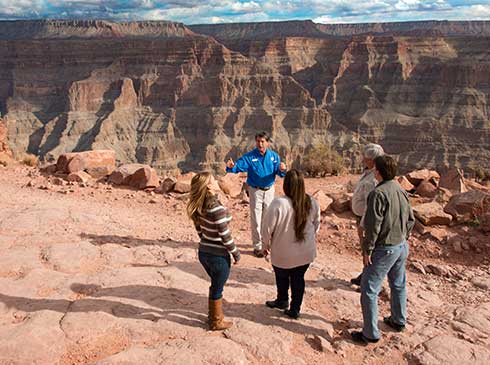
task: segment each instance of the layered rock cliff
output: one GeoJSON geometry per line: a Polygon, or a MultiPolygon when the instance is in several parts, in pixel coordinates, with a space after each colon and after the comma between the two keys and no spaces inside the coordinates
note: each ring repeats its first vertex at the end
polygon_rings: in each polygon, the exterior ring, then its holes
{"type": "MultiPolygon", "coordinates": [[[[255,132],[264,128],[272,133],[275,147],[288,162],[297,161],[312,144],[328,143],[340,151],[354,166],[358,161],[358,144],[367,141],[379,141],[390,153],[398,154],[405,168],[451,164],[467,167],[490,164],[490,125],[489,110],[490,60],[488,54],[490,22],[446,23],[446,35],[417,35],[417,27],[411,27],[413,35],[406,35],[407,23],[401,23],[399,34],[365,34],[367,29],[395,29],[394,25],[338,26],[337,34],[311,22],[269,23],[188,27],[170,22],[114,23],[102,21],[46,21],[42,22],[0,22],[0,109],[8,128],[9,143],[15,153],[27,151],[45,157],[94,148],[114,148],[121,162],[148,163],[161,170],[219,167],[228,156],[235,157],[252,146],[255,132]]],[[[424,33],[430,26],[422,22],[424,33]]]]}
{"type": "Polygon", "coordinates": [[[2,120],[0,118],[0,157],[5,156],[3,155],[10,156],[11,152],[7,142],[7,130],[2,120]]]}
{"type": "Polygon", "coordinates": [[[52,39],[68,39],[123,38],[148,38],[171,37],[182,37],[195,35],[191,30],[181,23],[177,23],[168,21],[154,21],[124,22],[118,23],[102,20],[77,20],[39,20],[17,21],[0,21],[0,40],[52,39]]]}

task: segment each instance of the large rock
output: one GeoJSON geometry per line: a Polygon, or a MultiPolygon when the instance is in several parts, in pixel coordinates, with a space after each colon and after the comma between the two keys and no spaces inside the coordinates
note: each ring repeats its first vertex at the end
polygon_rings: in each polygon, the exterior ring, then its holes
{"type": "Polygon", "coordinates": [[[190,172],[189,173],[182,175],[181,176],[177,178],[177,182],[174,186],[174,191],[178,193],[186,193],[190,192],[191,188],[191,182],[192,178],[197,174],[190,172]]]}
{"type": "Polygon", "coordinates": [[[237,174],[227,173],[226,175],[218,178],[218,183],[223,193],[229,196],[234,198],[239,196],[242,190],[243,178],[237,174]]]}
{"type": "Polygon", "coordinates": [[[422,181],[426,180],[428,181],[432,179],[437,181],[440,177],[440,175],[435,171],[430,170],[426,169],[423,169],[419,170],[413,171],[407,174],[406,176],[410,183],[411,183],[416,186],[418,186],[422,181]]]}
{"type": "Polygon", "coordinates": [[[489,198],[490,194],[478,190],[474,190],[465,193],[457,194],[452,197],[444,208],[444,212],[445,212],[453,216],[454,219],[458,222],[467,222],[472,220],[485,209],[489,198]]]}
{"type": "Polygon", "coordinates": [[[74,172],[68,175],[66,179],[66,180],[71,182],[86,183],[89,181],[90,181],[91,177],[89,174],[83,171],[77,171],[79,172],[74,172]]]}
{"type": "Polygon", "coordinates": [[[439,186],[447,189],[454,193],[461,193],[469,191],[466,185],[462,170],[457,168],[452,168],[442,175],[439,182],[439,186]]]}
{"type": "Polygon", "coordinates": [[[124,164],[115,169],[109,177],[107,182],[117,185],[128,185],[129,177],[135,173],[139,169],[148,165],[140,164],[124,164]]]}
{"type": "Polygon", "coordinates": [[[402,188],[403,189],[407,191],[411,191],[416,188],[414,186],[409,180],[408,180],[406,176],[400,176],[396,178],[396,180],[402,188]]]}
{"type": "Polygon", "coordinates": [[[435,202],[431,202],[429,203],[421,204],[413,207],[415,217],[419,219],[424,225],[446,225],[450,224],[452,220],[452,216],[444,212],[443,207],[439,203],[435,202]]]}
{"type": "Polygon", "coordinates": [[[435,201],[436,201],[442,205],[446,205],[449,201],[453,195],[449,189],[439,187],[436,192],[435,201]]]}
{"type": "Polygon", "coordinates": [[[127,185],[138,189],[157,188],[160,184],[158,175],[154,169],[146,165],[136,170],[132,175],[127,178],[127,185]]]}
{"type": "Polygon", "coordinates": [[[336,213],[342,213],[350,210],[351,208],[351,204],[352,194],[348,193],[341,193],[339,194],[334,194],[330,195],[331,199],[333,200],[330,206],[336,213]]]}
{"type": "Polygon", "coordinates": [[[475,181],[466,179],[464,181],[466,187],[471,190],[479,190],[487,192],[490,191],[490,188],[475,181]]]}
{"type": "Polygon", "coordinates": [[[66,153],[59,156],[57,163],[57,171],[68,174],[73,172],[84,171],[91,175],[92,177],[97,178],[103,177],[111,174],[115,168],[115,152],[111,150],[93,150],[89,151],[72,153],[66,153]]]}
{"type": "Polygon", "coordinates": [[[481,207],[477,211],[477,217],[479,221],[480,225],[480,229],[484,231],[485,232],[490,232],[490,194],[488,194],[488,195],[484,197],[481,207]]]}
{"type": "Polygon", "coordinates": [[[457,276],[458,273],[452,267],[448,265],[438,264],[427,264],[425,268],[426,271],[435,275],[438,276],[450,278],[454,276],[457,276]]]}
{"type": "Polygon", "coordinates": [[[423,197],[432,198],[436,196],[437,191],[437,187],[433,185],[430,181],[426,180],[424,180],[417,186],[416,193],[423,197]]]}
{"type": "Polygon", "coordinates": [[[160,185],[155,191],[156,193],[165,194],[171,192],[174,188],[175,185],[177,181],[177,179],[173,177],[168,177],[164,178],[160,185]]]}
{"type": "Polygon", "coordinates": [[[416,361],[416,364],[423,365],[486,365],[490,363],[490,350],[482,346],[478,345],[447,335],[437,336],[423,343],[415,350],[409,354],[410,358],[416,361]]]}
{"type": "Polygon", "coordinates": [[[490,232],[490,213],[485,213],[479,216],[480,228],[483,232],[490,232]]]}
{"type": "Polygon", "coordinates": [[[312,197],[316,199],[319,204],[321,212],[325,212],[333,201],[333,199],[328,196],[321,190],[317,190],[316,192],[312,194],[312,197]]]}

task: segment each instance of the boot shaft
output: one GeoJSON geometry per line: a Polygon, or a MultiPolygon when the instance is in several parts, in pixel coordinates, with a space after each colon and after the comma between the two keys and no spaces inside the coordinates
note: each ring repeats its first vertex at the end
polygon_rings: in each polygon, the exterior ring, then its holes
{"type": "Polygon", "coordinates": [[[222,298],[219,299],[215,300],[209,299],[209,313],[208,317],[209,321],[209,326],[210,330],[224,330],[230,328],[233,324],[230,322],[223,321],[224,317],[222,307],[222,298]]]}

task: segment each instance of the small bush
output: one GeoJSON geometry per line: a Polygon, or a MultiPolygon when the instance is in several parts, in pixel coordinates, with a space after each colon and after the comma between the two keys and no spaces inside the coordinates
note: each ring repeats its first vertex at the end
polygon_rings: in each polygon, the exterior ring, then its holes
{"type": "Polygon", "coordinates": [[[475,178],[480,181],[490,181],[490,169],[485,169],[481,167],[479,167],[474,170],[475,178]]]}
{"type": "Polygon", "coordinates": [[[301,167],[307,176],[314,177],[320,176],[321,177],[328,175],[340,175],[344,173],[345,169],[344,161],[341,155],[336,151],[325,145],[320,145],[318,146],[314,146],[303,158],[301,162],[301,167]]]}
{"type": "Polygon", "coordinates": [[[38,165],[38,157],[34,155],[30,154],[25,154],[22,159],[22,163],[28,166],[34,167],[38,165]]]}

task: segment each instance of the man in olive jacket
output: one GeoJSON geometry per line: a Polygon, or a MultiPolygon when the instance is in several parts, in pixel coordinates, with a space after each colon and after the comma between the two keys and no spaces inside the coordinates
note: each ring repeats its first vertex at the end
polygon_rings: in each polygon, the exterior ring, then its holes
{"type": "Polygon", "coordinates": [[[390,157],[385,155],[375,158],[375,177],[379,183],[369,195],[364,221],[365,235],[362,246],[364,269],[361,284],[361,303],[364,323],[362,332],[351,332],[354,341],[365,344],[378,341],[380,337],[378,327],[378,295],[381,289],[384,278],[388,276],[391,294],[391,317],[384,317],[384,323],[399,332],[405,330],[406,316],[406,271],[405,267],[408,254],[408,247],[407,240],[415,223],[412,209],[407,194],[394,179],[397,171],[396,162],[390,157]]]}

